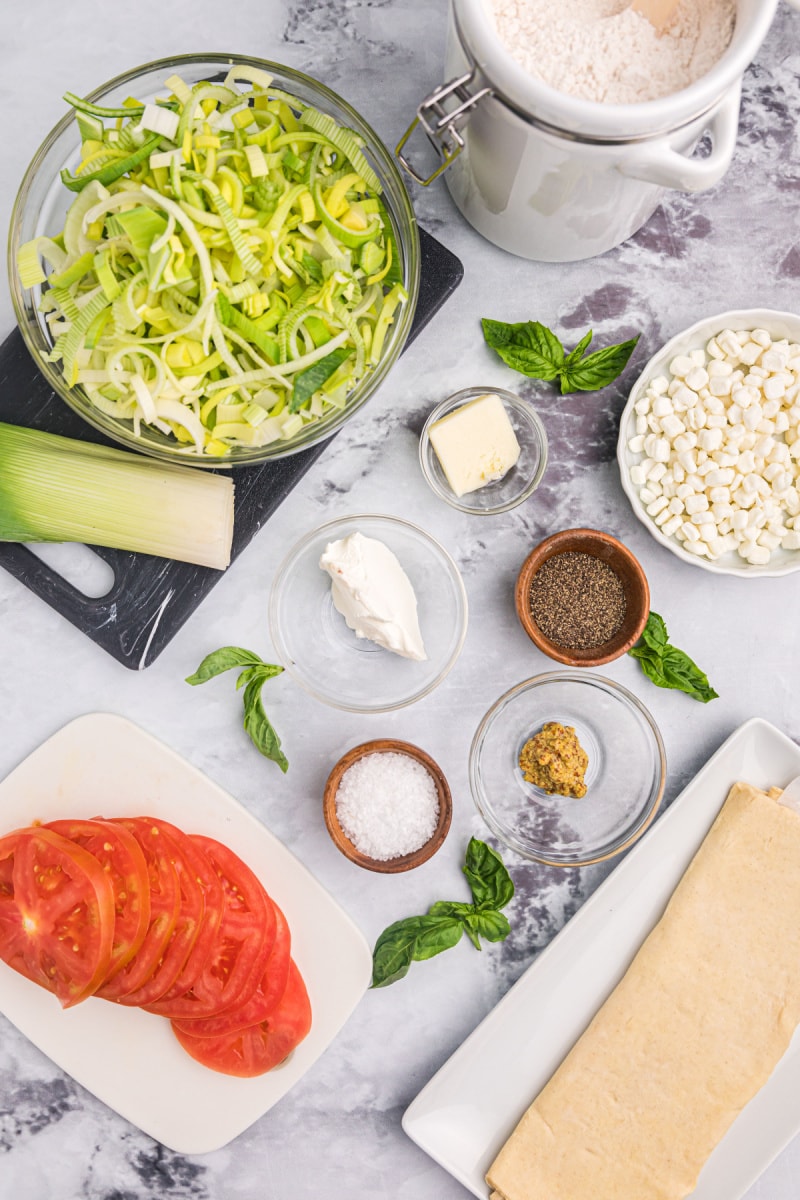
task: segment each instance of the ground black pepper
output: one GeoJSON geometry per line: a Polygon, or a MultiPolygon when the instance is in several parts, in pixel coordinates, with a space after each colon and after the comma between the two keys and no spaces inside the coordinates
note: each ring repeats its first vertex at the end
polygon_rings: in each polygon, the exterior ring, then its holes
{"type": "Polygon", "coordinates": [[[603,561],[587,553],[568,551],[548,558],[532,579],[529,596],[530,611],[541,631],[548,639],[564,649],[583,650],[598,648],[611,640],[621,627],[625,618],[626,604],[623,584],[616,572],[603,561]]]}

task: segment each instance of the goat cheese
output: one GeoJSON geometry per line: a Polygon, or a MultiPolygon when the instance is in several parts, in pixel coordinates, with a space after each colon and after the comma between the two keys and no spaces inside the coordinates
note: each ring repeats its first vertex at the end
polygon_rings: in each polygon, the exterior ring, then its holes
{"type": "Polygon", "coordinates": [[[427,660],[419,625],[416,597],[412,586],[396,555],[380,540],[367,537],[357,531],[344,538],[328,544],[319,561],[319,567],[331,576],[331,597],[334,605],[358,638],[366,638],[400,656],[419,661],[427,660]]]}

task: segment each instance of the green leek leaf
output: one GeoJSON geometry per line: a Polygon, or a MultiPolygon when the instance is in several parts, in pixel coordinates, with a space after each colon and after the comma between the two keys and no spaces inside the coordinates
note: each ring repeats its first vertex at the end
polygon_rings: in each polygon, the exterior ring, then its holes
{"type": "Polygon", "coordinates": [[[60,174],[63,183],[69,190],[79,192],[90,182],[98,182],[105,186],[121,178],[151,155],[160,143],[162,135],[157,135],[145,143],[131,154],[115,162],[108,163],[94,172],[81,176],[72,176],[65,167],[60,174]]]}
{"type": "Polygon", "coordinates": [[[349,347],[340,347],[296,375],[294,381],[289,407],[289,412],[297,412],[353,352],[349,347]]]}

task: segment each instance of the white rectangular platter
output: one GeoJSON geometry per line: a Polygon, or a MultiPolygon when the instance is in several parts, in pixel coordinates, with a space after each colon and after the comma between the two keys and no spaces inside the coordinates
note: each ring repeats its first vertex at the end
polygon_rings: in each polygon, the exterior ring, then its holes
{"type": "Polygon", "coordinates": [[[185,1154],[199,1154],[221,1148],[257,1120],[291,1088],[330,1044],[364,993],[371,977],[371,952],[360,931],[304,866],[257,820],[231,796],[169,748],[127,720],[110,714],[89,714],[71,722],[33,752],[0,785],[0,832],[5,833],[34,821],[70,817],[144,815],[167,819],[189,833],[201,833],[224,842],[250,866],[286,915],[292,935],[292,953],[306,983],[312,1007],[312,1031],[283,1064],[261,1077],[242,1079],[219,1074],[198,1064],[181,1049],[166,1019],[92,998],[64,1012],[53,996],[0,963],[0,1011],[60,1067],[111,1108],[167,1147],[185,1154]]]}
{"type": "MultiPolygon", "coordinates": [[[[670,807],[412,1102],[402,1120],[406,1133],[477,1197],[486,1200],[485,1172],[523,1114],[626,971],[639,946],[661,916],[667,902],[715,818],[732,784],[741,779],[760,787],[783,786],[800,773],[800,747],[763,719],[752,719],[737,729],[710,759],[670,807]]],[[[691,1200],[738,1200],[800,1128],[800,1032],[765,1086],[740,1114],[704,1167],[691,1200]]]]}

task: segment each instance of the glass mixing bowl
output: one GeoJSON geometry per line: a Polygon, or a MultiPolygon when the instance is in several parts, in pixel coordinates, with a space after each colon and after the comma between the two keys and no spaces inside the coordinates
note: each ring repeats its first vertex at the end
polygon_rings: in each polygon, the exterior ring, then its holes
{"type": "Polygon", "coordinates": [[[470,784],[476,806],[491,830],[510,848],[526,859],[556,866],[583,866],[609,858],[631,845],[645,831],[657,812],[665,784],[666,760],[661,735],[650,713],[630,691],[606,678],[582,671],[547,673],[522,682],[500,697],[483,719],[472,741],[469,764],[470,784]],[[581,799],[548,794],[524,779],[518,760],[523,746],[547,721],[573,727],[589,761],[585,777],[587,792],[581,799]]]}
{"type": "Polygon", "coordinates": [[[273,77],[273,85],[334,118],[339,124],[354,130],[364,141],[363,150],[382,183],[382,199],[390,218],[399,254],[401,278],[410,299],[399,310],[389,330],[380,362],[353,389],[344,408],[305,426],[295,437],[259,447],[234,447],[226,457],[201,456],[172,437],[142,423],[138,437],[131,423],[98,411],[80,386],[69,387],[58,365],[45,359],[53,344],[39,306],[43,288],[23,289],[16,264],[18,247],[40,235],[54,236],[63,228],[64,216],[75,194],[65,189],[58,174],[65,167],[73,173],[79,161],[81,141],[76,119],[72,111],[50,132],[27,169],[13,208],[8,245],[8,268],[12,299],[20,329],[33,358],[55,392],[88,423],[117,442],[161,460],[215,468],[254,464],[296,453],[330,437],[370,398],[399,356],[410,331],[419,290],[419,240],[416,221],[406,189],[393,160],[371,127],[347,102],[323,84],[298,71],[274,62],[238,55],[193,54],[157,60],[119,76],[93,91],[86,99],[102,106],[119,106],[131,95],[144,102],[166,93],[165,80],[177,72],[190,86],[200,81],[222,79],[233,63],[260,68],[273,77]]]}

